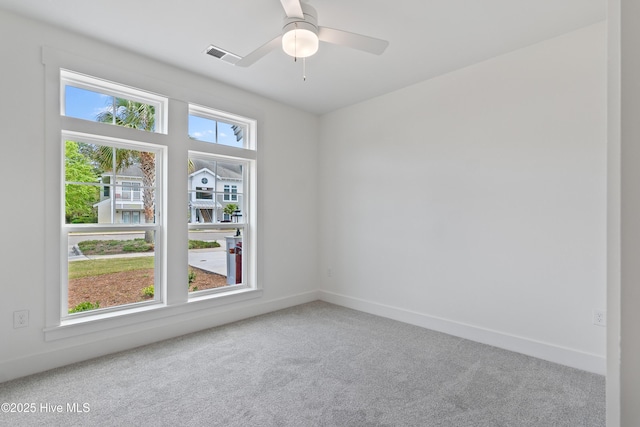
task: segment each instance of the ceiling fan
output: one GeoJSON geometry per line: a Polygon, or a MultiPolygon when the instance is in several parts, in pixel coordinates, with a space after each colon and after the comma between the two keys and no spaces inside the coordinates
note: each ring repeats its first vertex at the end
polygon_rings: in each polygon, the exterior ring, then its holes
{"type": "Polygon", "coordinates": [[[295,58],[305,58],[311,56],[317,52],[319,45],[319,41],[345,46],[378,55],[382,54],[388,46],[388,41],[332,28],[317,26],[317,11],[307,3],[303,3],[299,0],[280,0],[286,14],[282,26],[282,33],[252,52],[245,56],[241,57],[218,47],[211,45],[207,48],[206,53],[219,59],[237,66],[248,67],[266,55],[281,46],[285,53],[295,58]]]}

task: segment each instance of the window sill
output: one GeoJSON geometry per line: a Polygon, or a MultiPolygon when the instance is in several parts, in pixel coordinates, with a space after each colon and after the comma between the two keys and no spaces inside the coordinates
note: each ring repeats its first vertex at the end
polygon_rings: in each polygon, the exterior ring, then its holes
{"type": "Polygon", "coordinates": [[[65,320],[58,325],[44,329],[45,341],[51,341],[137,325],[174,316],[191,313],[220,306],[262,297],[262,290],[246,288],[224,293],[204,295],[190,300],[184,303],[169,306],[162,304],[156,304],[128,309],[65,320]]]}

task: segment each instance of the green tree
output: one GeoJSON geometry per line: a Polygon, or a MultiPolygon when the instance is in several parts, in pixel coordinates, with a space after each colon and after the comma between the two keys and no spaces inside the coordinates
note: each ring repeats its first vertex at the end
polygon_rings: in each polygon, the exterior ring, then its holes
{"type": "MultiPolygon", "coordinates": [[[[98,187],[85,185],[67,184],[65,187],[65,215],[67,223],[77,222],[95,219],[95,210],[93,206],[99,199],[99,191],[98,187]]],[[[89,158],[80,152],[78,143],[73,141],[66,141],[65,146],[65,179],[67,182],[88,183],[98,182],[98,177],[95,173],[89,158]]]]}
{"type": "MultiPolygon", "coordinates": [[[[155,154],[144,151],[117,149],[101,145],[96,159],[105,171],[112,171],[115,165],[115,173],[134,164],[139,166],[143,175],[143,203],[145,222],[152,222],[154,218],[154,193],[153,188],[155,184],[155,154]]],[[[97,122],[112,123],[119,126],[149,131],[153,131],[155,127],[155,108],[150,105],[121,98],[113,98],[113,104],[96,116],[97,122]]],[[[153,244],[153,234],[150,230],[145,235],[145,241],[153,244]]]]}
{"type": "Polygon", "coordinates": [[[239,209],[238,205],[234,203],[230,203],[225,206],[223,210],[224,213],[229,215],[231,217],[234,213],[235,211],[239,209]]]}

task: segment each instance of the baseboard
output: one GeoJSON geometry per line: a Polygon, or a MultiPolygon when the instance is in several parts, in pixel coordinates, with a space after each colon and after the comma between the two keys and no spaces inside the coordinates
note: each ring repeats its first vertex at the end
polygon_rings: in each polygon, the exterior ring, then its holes
{"type": "Polygon", "coordinates": [[[225,306],[221,306],[219,310],[198,311],[193,314],[181,317],[173,316],[170,324],[163,325],[160,321],[154,328],[152,322],[147,322],[148,328],[130,333],[125,331],[119,334],[112,329],[109,335],[102,335],[103,339],[89,339],[81,345],[76,345],[24,356],[14,359],[0,361],[0,383],[56,368],[114,353],[127,350],[160,341],[265,314],[275,311],[318,300],[318,291],[312,291],[294,295],[265,301],[261,300],[248,304],[240,306],[232,304],[225,306]]]}
{"type": "Polygon", "coordinates": [[[404,309],[348,296],[326,291],[319,291],[319,298],[323,301],[429,329],[519,353],[582,370],[602,375],[606,374],[606,361],[605,357],[576,350],[483,328],[404,309]]]}

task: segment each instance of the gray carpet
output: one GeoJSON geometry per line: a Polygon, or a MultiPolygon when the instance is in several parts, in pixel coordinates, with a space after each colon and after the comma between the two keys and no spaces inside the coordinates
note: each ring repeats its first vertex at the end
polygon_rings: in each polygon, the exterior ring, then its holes
{"type": "Polygon", "coordinates": [[[605,426],[605,382],[603,377],[462,339],[321,302],[314,302],[247,320],[0,384],[0,402],[37,402],[37,413],[21,414],[0,413],[0,425],[29,425],[248,426],[605,426]],[[67,413],[66,403],[88,403],[89,413],[67,413]],[[40,410],[40,403],[62,404],[64,413],[47,413],[40,410]]]}

